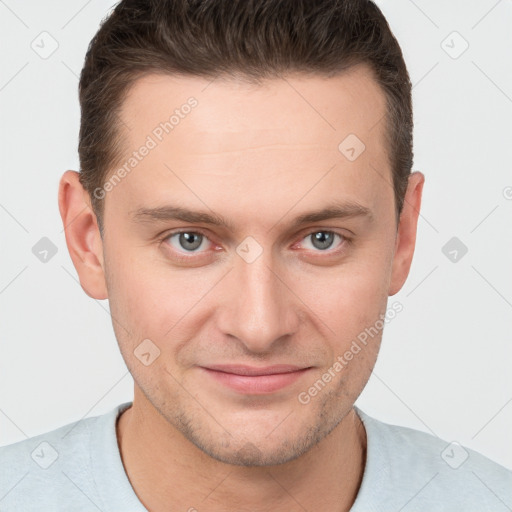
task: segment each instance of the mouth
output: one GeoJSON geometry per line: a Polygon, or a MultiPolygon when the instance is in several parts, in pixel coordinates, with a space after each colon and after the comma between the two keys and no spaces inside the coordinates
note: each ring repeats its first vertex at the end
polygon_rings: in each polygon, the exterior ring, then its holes
{"type": "Polygon", "coordinates": [[[301,367],[293,365],[276,365],[264,367],[255,367],[243,365],[214,365],[207,367],[200,367],[206,374],[211,379],[240,393],[247,394],[269,394],[289,386],[309,371],[313,367],[301,367]]]}

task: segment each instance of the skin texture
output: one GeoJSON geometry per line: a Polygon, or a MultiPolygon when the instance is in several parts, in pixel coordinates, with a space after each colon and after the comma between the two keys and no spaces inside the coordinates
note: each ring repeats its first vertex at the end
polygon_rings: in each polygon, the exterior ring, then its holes
{"type": "Polygon", "coordinates": [[[74,171],[67,171],[60,180],[59,201],[69,251],[85,293],[97,299],[109,299],[115,333],[123,357],[135,381],[133,406],[121,415],[116,429],[124,467],[136,494],[149,511],[188,510],[229,511],[350,510],[363,476],[366,453],[366,433],[353,407],[376,362],[382,331],[376,336],[306,405],[297,400],[299,393],[307,391],[366,328],[373,326],[386,311],[388,297],[398,292],[406,280],[413,256],[424,176],[417,171],[411,175],[400,222],[396,222],[391,172],[384,142],[385,97],[366,66],[357,66],[345,74],[329,78],[295,75],[256,86],[234,79],[209,81],[197,78],[150,74],[136,81],[122,107],[126,160],[173,111],[193,96],[199,103],[105,196],[104,235],[102,240],[88,197],[74,171]],[[262,367],[277,364],[291,364],[310,368],[294,382],[279,390],[265,394],[241,393],[220,383],[200,367],[226,363],[262,367]],[[134,220],[139,210],[176,205],[225,217],[233,228],[173,220],[134,220]],[[318,221],[292,228],[295,217],[335,202],[360,204],[371,214],[318,221]],[[365,150],[352,162],[337,147],[350,132],[364,142],[365,150]],[[160,355],[147,366],[133,352],[145,338],[158,348],[160,355]],[[257,241],[250,250],[263,251],[250,264],[236,252],[247,236],[257,241]],[[198,250],[180,244],[179,229],[204,235],[198,250]],[[331,247],[321,248],[311,234],[335,232],[331,247]]]}

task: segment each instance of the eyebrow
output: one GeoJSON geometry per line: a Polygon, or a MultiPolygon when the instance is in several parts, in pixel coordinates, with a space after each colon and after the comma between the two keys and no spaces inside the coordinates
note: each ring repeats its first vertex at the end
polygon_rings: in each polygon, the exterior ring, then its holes
{"type": "MultiPolygon", "coordinates": [[[[132,212],[132,218],[134,222],[141,223],[148,223],[158,221],[167,221],[176,220],[189,223],[199,223],[212,225],[226,228],[235,232],[235,225],[220,215],[214,212],[210,213],[201,211],[197,211],[177,206],[163,206],[154,208],[140,208],[132,212]]],[[[336,218],[341,219],[359,217],[366,217],[369,221],[373,221],[373,215],[371,210],[367,207],[355,202],[347,202],[343,203],[333,203],[323,208],[304,213],[298,216],[291,222],[289,227],[293,229],[309,223],[313,223],[336,218]]]]}

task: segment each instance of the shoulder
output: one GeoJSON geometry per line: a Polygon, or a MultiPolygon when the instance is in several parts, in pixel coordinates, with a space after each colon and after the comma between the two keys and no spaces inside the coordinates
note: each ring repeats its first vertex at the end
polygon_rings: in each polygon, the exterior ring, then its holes
{"type": "Polygon", "coordinates": [[[91,446],[101,436],[99,432],[110,425],[119,407],[117,407],[107,414],[81,419],[65,425],[53,430],[0,448],[0,503],[2,511],[61,510],[60,505],[65,502],[72,510],[89,510],[97,506],[101,508],[98,495],[91,462],[91,446]]]}
{"type": "Polygon", "coordinates": [[[388,498],[399,509],[409,501],[412,510],[455,510],[463,505],[465,510],[505,510],[512,505],[512,472],[481,454],[454,441],[449,442],[430,434],[406,427],[389,424],[373,418],[356,408],[359,415],[363,421],[367,434],[367,466],[361,487],[362,491],[388,498]],[[367,488],[371,482],[372,489],[367,488]]]}

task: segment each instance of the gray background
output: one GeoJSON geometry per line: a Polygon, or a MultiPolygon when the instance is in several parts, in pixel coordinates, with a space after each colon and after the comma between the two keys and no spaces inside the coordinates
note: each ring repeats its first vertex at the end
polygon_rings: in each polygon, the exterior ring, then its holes
{"type": "MultiPolygon", "coordinates": [[[[427,175],[416,252],[410,276],[402,291],[388,302],[400,301],[404,309],[385,329],[382,348],[375,371],[357,403],[366,412],[388,422],[413,427],[473,448],[512,469],[512,443],[506,438],[512,427],[511,319],[512,315],[512,169],[512,74],[510,58],[512,46],[512,0],[461,1],[378,1],[402,47],[414,87],[415,127],[415,169],[427,175]]],[[[67,169],[78,170],[77,141],[79,126],[78,79],[87,45],[113,4],[104,0],[44,2],[0,0],[1,73],[0,78],[1,133],[0,172],[1,265],[0,270],[0,446],[24,439],[87,416],[102,414],[122,402],[132,399],[133,381],[121,357],[113,333],[107,301],[93,301],[81,289],[68,253],[57,205],[57,191],[60,175],[67,169]],[[42,263],[31,250],[44,236],[51,240],[58,252],[42,263]]]]}

